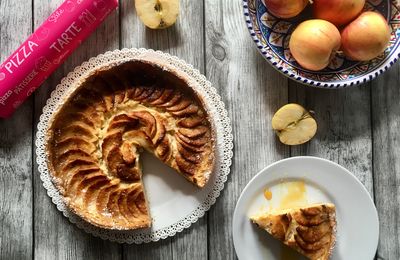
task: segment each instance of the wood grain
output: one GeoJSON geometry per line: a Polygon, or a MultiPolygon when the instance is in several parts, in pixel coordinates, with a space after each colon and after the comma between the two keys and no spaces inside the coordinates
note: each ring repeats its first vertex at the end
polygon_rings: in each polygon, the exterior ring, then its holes
{"type": "MultiPolygon", "coordinates": [[[[32,257],[32,222],[33,218],[32,209],[32,111],[32,99],[28,99],[15,113],[10,119],[0,119],[0,259],[23,259],[32,257]]],[[[25,39],[32,33],[32,5],[31,1],[18,0],[14,1],[8,0],[0,0],[0,60],[4,60],[16,50],[25,39]],[[17,27],[19,33],[15,33],[17,27]]]]}
{"type": "MultiPolygon", "coordinates": [[[[237,199],[245,186],[254,175],[269,164],[285,157],[300,155],[311,155],[329,159],[342,165],[355,174],[375,199],[380,219],[380,242],[376,258],[385,260],[400,259],[400,151],[399,124],[400,112],[399,65],[367,85],[341,90],[331,91],[309,88],[288,80],[273,69],[259,54],[247,31],[242,14],[241,1],[219,0],[205,0],[201,1],[181,0],[181,12],[177,24],[169,29],[156,31],[148,29],[140,22],[135,12],[133,0],[120,0],[120,12],[113,13],[85,43],[76,50],[72,55],[10,119],[0,119],[0,259],[221,259],[236,259],[231,230],[233,214],[237,199]],[[85,233],[69,222],[56,208],[47,195],[40,179],[33,153],[36,128],[42,109],[50,93],[66,74],[84,61],[103,52],[125,47],[151,48],[176,55],[192,64],[208,77],[223,98],[231,118],[235,142],[234,158],[230,176],[220,197],[207,215],[185,231],[171,238],[154,243],[138,245],[120,245],[99,239],[85,233]],[[319,129],[316,137],[307,144],[291,148],[280,144],[270,126],[271,117],[277,109],[288,102],[297,102],[315,111],[319,129]]],[[[0,61],[8,57],[29,35],[63,0],[13,0],[0,0],[0,61]]]]}
{"type": "Polygon", "coordinates": [[[399,84],[400,66],[397,65],[385,74],[372,82],[372,89],[371,93],[372,99],[373,145],[373,161],[374,179],[375,201],[379,216],[380,224],[380,241],[377,254],[378,258],[387,260],[394,259],[400,259],[400,224],[399,220],[400,216],[400,142],[399,133],[400,125],[399,121],[400,115],[400,93],[399,84]]]}
{"type": "Polygon", "coordinates": [[[209,259],[232,259],[236,258],[232,238],[232,218],[236,202],[244,187],[253,176],[269,164],[284,157],[289,156],[289,148],[282,145],[276,141],[275,136],[270,126],[270,121],[274,111],[288,100],[287,80],[270,66],[259,54],[247,31],[242,15],[242,8],[238,1],[223,0],[223,1],[206,0],[205,13],[206,35],[206,75],[218,90],[226,105],[231,118],[235,144],[234,153],[234,158],[230,176],[220,197],[209,213],[209,259]]]}
{"type": "Polygon", "coordinates": [[[291,81],[289,92],[290,102],[294,102],[303,105],[306,109],[314,111],[318,126],[317,135],[309,143],[291,148],[291,156],[296,156],[309,155],[328,159],[337,163],[348,169],[351,172],[362,182],[372,196],[374,195],[373,188],[371,122],[370,84],[339,90],[328,90],[311,88],[291,81]]]}
{"type": "MultiPolygon", "coordinates": [[[[120,249],[120,245],[99,239],[87,234],[72,224],[59,212],[51,201],[42,185],[35,161],[34,181],[35,215],[34,237],[35,241],[35,259],[120,259],[121,255],[120,249]]],[[[82,44],[67,60],[43,85],[35,94],[35,130],[44,105],[51,92],[64,76],[74,68],[90,58],[106,51],[115,49],[119,47],[119,25],[118,12],[114,12],[96,31],[93,35],[82,44]]],[[[39,26],[63,1],[43,0],[39,1],[35,1],[34,9],[35,27],[39,26]]]]}
{"type": "Polygon", "coordinates": [[[324,158],[338,163],[346,168],[356,176],[366,187],[373,197],[372,158],[371,125],[370,94],[370,88],[369,84],[340,90],[328,90],[312,88],[290,81],[290,102],[298,103],[310,110],[314,111],[318,126],[318,131],[316,137],[306,144],[292,147],[291,152],[291,156],[310,155],[324,158]]]}
{"type": "MultiPolygon", "coordinates": [[[[124,0],[120,2],[121,8],[121,48],[148,48],[156,50],[160,50],[178,56],[202,71],[204,70],[203,13],[203,1],[199,1],[181,0],[181,11],[177,23],[173,26],[167,29],[161,30],[153,30],[146,28],[136,15],[134,5],[134,1],[128,0],[124,0]]],[[[135,258],[140,259],[207,259],[207,222],[204,217],[195,224],[190,227],[190,230],[186,230],[172,238],[155,243],[142,245],[124,245],[124,258],[127,259],[135,258]]]]}

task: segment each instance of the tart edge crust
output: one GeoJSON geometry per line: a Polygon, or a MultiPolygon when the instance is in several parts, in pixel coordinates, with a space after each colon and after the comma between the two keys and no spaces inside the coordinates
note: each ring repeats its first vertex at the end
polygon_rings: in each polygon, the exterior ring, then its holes
{"type": "MultiPolygon", "coordinates": [[[[210,168],[209,174],[205,174],[200,183],[195,184],[191,182],[195,186],[202,188],[207,184],[211,176],[215,171],[216,133],[214,121],[210,119],[210,109],[204,100],[206,98],[193,87],[197,82],[188,79],[190,76],[171,65],[166,60],[155,53],[146,53],[134,58],[129,58],[118,61],[114,61],[100,66],[90,70],[84,75],[81,76],[65,94],[63,100],[59,102],[57,106],[54,110],[49,120],[45,135],[45,144],[46,162],[52,182],[60,193],[63,201],[71,211],[92,225],[102,228],[112,230],[132,230],[151,227],[152,223],[150,213],[147,223],[135,225],[133,225],[127,228],[114,225],[107,226],[98,224],[81,214],[65,195],[63,188],[55,176],[55,171],[52,164],[53,158],[52,159],[53,154],[50,150],[50,142],[54,135],[53,126],[60,111],[80,89],[89,78],[102,71],[106,71],[123,64],[135,61],[145,63],[168,73],[171,73],[180,80],[184,82],[186,86],[192,90],[196,99],[201,105],[206,114],[206,120],[210,123],[211,141],[211,146],[212,156],[209,156],[208,161],[210,168]]],[[[145,203],[146,201],[147,208],[149,208],[145,189],[142,190],[146,198],[145,203]]],[[[186,178],[182,173],[176,172],[181,176],[186,178]]]]}

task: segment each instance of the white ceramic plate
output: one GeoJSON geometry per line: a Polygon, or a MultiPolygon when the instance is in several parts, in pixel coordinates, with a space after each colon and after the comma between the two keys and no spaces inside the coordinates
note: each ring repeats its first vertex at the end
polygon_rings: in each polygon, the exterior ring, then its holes
{"type": "MultiPolygon", "coordinates": [[[[294,157],[274,163],[257,174],[247,185],[243,191],[237,203],[233,219],[233,239],[236,252],[240,260],[250,259],[254,260],[263,259],[282,259],[282,247],[279,241],[275,240],[264,231],[252,224],[249,217],[260,212],[260,208],[264,207],[268,202],[264,197],[263,191],[266,187],[273,192],[273,199],[278,199],[274,192],[275,187],[283,182],[298,181],[304,181],[306,188],[307,203],[330,202],[336,204],[337,220],[337,239],[335,248],[330,260],[357,259],[369,260],[374,258],[378,244],[379,234],[379,225],[377,212],[374,204],[369,194],[363,185],[349,171],[337,164],[327,160],[314,157],[294,157]]],[[[303,259],[301,256],[293,259],[303,259]]]]}

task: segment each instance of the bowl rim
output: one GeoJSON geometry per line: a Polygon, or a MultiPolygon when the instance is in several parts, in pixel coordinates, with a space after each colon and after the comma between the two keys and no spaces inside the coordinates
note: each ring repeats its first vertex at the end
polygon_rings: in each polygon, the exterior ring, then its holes
{"type": "MultiPolygon", "coordinates": [[[[272,61],[273,56],[263,49],[269,48],[269,46],[262,44],[258,38],[257,39],[256,33],[253,28],[253,24],[251,19],[249,10],[248,6],[248,2],[253,1],[259,1],[257,0],[242,0],[243,13],[248,30],[251,37],[256,45],[259,52],[268,62],[274,68],[286,77],[304,85],[324,89],[336,89],[345,88],[362,84],[366,83],[376,78],[385,72],[390,68],[397,62],[400,57],[400,40],[398,40],[394,47],[394,51],[385,59],[373,70],[362,76],[356,78],[339,81],[321,81],[310,79],[309,78],[294,74],[285,69],[277,63],[272,61]]],[[[282,59],[279,57],[280,61],[282,59]]]]}

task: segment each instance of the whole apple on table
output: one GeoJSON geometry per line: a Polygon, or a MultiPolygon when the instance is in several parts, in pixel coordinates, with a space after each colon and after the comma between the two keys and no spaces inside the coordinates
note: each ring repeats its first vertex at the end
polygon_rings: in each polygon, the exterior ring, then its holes
{"type": "Polygon", "coordinates": [[[335,54],[340,50],[351,60],[360,61],[367,61],[373,59],[383,53],[389,44],[391,31],[386,20],[381,14],[371,11],[363,11],[365,0],[265,0],[265,3],[270,13],[281,19],[285,19],[294,17],[301,13],[310,2],[313,8],[313,18],[303,22],[296,27],[291,36],[289,43],[289,48],[294,58],[303,68],[315,71],[321,70],[327,67],[335,54]]]}

